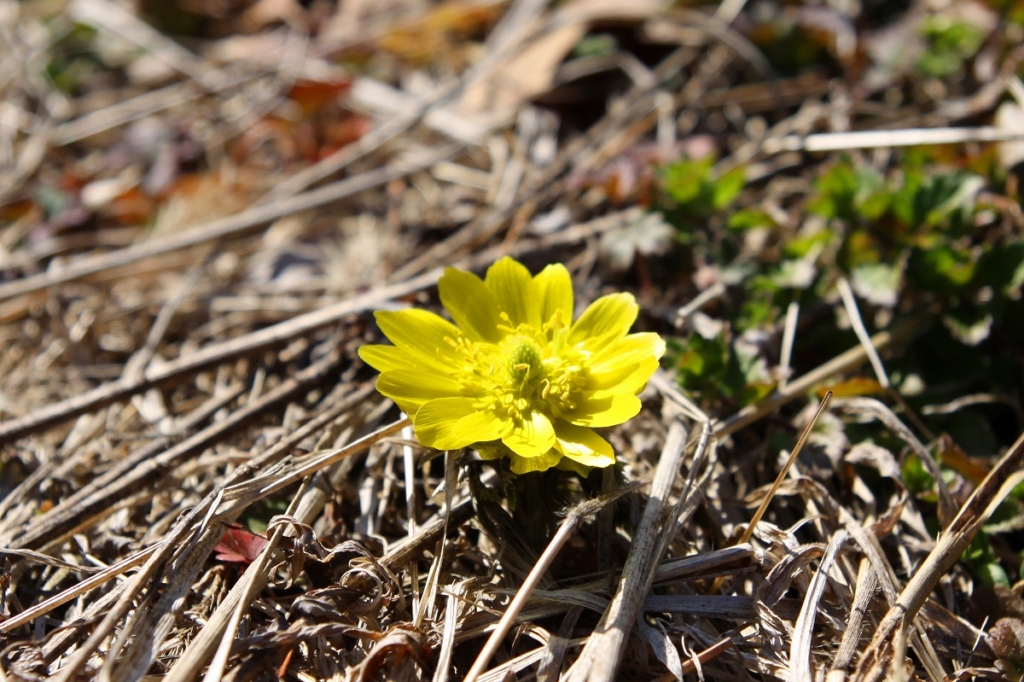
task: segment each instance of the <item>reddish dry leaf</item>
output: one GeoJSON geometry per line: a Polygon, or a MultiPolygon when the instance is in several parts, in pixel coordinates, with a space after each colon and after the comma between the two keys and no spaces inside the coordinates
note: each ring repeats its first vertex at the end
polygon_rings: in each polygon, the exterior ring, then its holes
{"type": "Polygon", "coordinates": [[[327,156],[338,149],[356,141],[372,130],[372,121],[368,118],[354,115],[345,117],[341,120],[330,123],[323,132],[324,141],[319,151],[319,158],[327,156]]]}
{"type": "Polygon", "coordinates": [[[242,527],[234,526],[227,528],[221,540],[214,548],[214,558],[220,561],[247,565],[252,563],[266,546],[268,542],[266,537],[252,532],[242,527]]]}
{"type": "Polygon", "coordinates": [[[350,89],[351,85],[351,79],[341,79],[327,82],[323,81],[299,80],[292,87],[288,94],[288,98],[296,102],[307,116],[331,102],[350,89]]]}
{"type": "Polygon", "coordinates": [[[988,474],[989,468],[975,459],[970,457],[949,435],[943,433],[940,437],[940,447],[939,460],[945,465],[953,469],[975,484],[979,483],[988,474]]]}
{"type": "Polygon", "coordinates": [[[109,213],[119,224],[128,225],[136,225],[151,219],[156,208],[155,202],[138,187],[133,187],[113,198],[108,208],[109,213]]]}

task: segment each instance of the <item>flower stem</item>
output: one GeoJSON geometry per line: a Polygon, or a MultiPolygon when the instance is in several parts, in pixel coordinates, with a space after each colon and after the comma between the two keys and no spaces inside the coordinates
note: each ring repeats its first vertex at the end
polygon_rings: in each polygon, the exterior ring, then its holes
{"type": "Polygon", "coordinates": [[[516,476],[512,484],[516,499],[513,511],[513,520],[519,528],[529,547],[538,554],[543,551],[551,536],[552,529],[558,520],[555,513],[557,509],[557,476],[549,476],[544,472],[532,472],[516,476]]]}

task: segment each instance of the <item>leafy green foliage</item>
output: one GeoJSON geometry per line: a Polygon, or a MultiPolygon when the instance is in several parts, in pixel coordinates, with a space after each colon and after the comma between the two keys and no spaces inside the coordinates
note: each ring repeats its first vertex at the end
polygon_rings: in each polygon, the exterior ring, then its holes
{"type": "Polygon", "coordinates": [[[962,69],[965,61],[973,57],[983,44],[986,33],[980,27],[961,21],[957,21],[947,16],[935,16],[925,21],[922,30],[927,46],[924,54],[919,57],[916,63],[917,70],[926,76],[937,78],[952,76],[962,69]]]}
{"type": "Polygon", "coordinates": [[[908,245],[934,232],[963,234],[970,229],[970,217],[974,214],[976,193],[984,186],[984,180],[975,174],[964,171],[938,171],[911,156],[891,178],[884,178],[871,168],[855,168],[849,159],[844,159],[830,167],[814,183],[815,192],[807,206],[809,211],[830,220],[838,220],[854,225],[888,224],[892,228],[892,235],[900,245],[908,245]]]}
{"type": "Polygon", "coordinates": [[[908,265],[908,272],[916,285],[932,291],[952,294],[972,281],[975,271],[975,260],[971,251],[940,240],[928,240],[928,246],[911,249],[908,265]]]}
{"type": "Polygon", "coordinates": [[[739,167],[718,175],[714,173],[715,158],[709,156],[701,159],[684,159],[669,165],[662,170],[661,179],[661,188],[668,201],[668,209],[686,222],[692,225],[698,220],[731,206],[745,186],[745,168],[739,167]]]}
{"type": "Polygon", "coordinates": [[[934,479],[924,466],[916,454],[911,453],[904,460],[901,467],[901,477],[909,492],[918,495],[922,495],[933,491],[935,483],[934,479]]]}
{"type": "MultiPolygon", "coordinates": [[[[662,173],[665,218],[685,235],[694,256],[718,262],[722,278],[732,283],[728,300],[718,312],[724,331],[712,337],[695,333],[671,343],[668,359],[681,387],[711,410],[725,412],[761,399],[774,388],[761,358],[745,354],[733,333],[771,329],[778,333],[787,304],[798,300],[802,310],[835,305],[835,282],[841,275],[850,281],[869,325],[873,308],[901,316],[922,315],[921,333],[902,355],[885,363],[897,387],[905,376],[914,376],[921,388],[907,399],[913,408],[948,401],[975,391],[1014,396],[1024,375],[1019,357],[1006,349],[1024,347],[1024,241],[1011,230],[985,233],[976,226],[989,207],[980,198],[1003,182],[991,164],[950,163],[935,149],[904,150],[886,172],[842,155],[817,169],[803,204],[791,213],[791,222],[820,228],[793,230],[780,224],[760,205],[742,205],[742,183],[714,177],[712,160],[678,162],[662,173]],[[745,256],[742,241],[758,232],[775,247],[761,250],[757,260],[745,256]]],[[[1004,440],[984,410],[968,409],[929,420],[932,428],[945,435],[970,458],[993,456],[1004,440]]],[[[857,343],[851,336],[818,323],[799,332],[795,362],[812,367],[857,343]]],[[[904,484],[921,504],[929,524],[938,524],[933,515],[937,498],[935,482],[914,453],[903,456],[900,467],[904,484]]],[[[1008,585],[1008,571],[1000,562],[984,532],[964,557],[977,581],[990,585],[1008,585]]],[[[881,425],[845,425],[849,439],[872,440],[898,452],[905,444],[881,425]]],[[[939,462],[951,487],[962,474],[960,468],[939,462]]],[[[998,510],[999,518],[1020,513],[1020,501],[1014,500],[998,510]]]]}
{"type": "Polygon", "coordinates": [[[684,340],[674,340],[669,342],[668,361],[676,370],[678,379],[682,387],[706,402],[724,399],[743,405],[749,404],[765,397],[774,387],[774,382],[770,381],[757,355],[729,338],[729,334],[725,331],[712,338],[706,338],[696,332],[684,340]]]}
{"type": "Polygon", "coordinates": [[[729,215],[727,219],[727,225],[730,229],[739,231],[760,228],[773,228],[777,227],[775,220],[764,210],[754,207],[748,208],[741,208],[729,215]]]}
{"type": "Polygon", "coordinates": [[[878,306],[895,309],[903,302],[920,299],[946,306],[947,353],[955,353],[957,346],[976,345],[1015,312],[1024,280],[1024,241],[977,239],[974,220],[984,208],[977,199],[991,179],[967,170],[936,163],[935,149],[907,149],[896,168],[885,174],[844,156],[824,166],[812,180],[804,211],[825,221],[827,228],[787,234],[761,206],[737,206],[744,188],[744,173],[739,169],[717,176],[712,158],[681,160],[664,168],[660,176],[663,199],[661,208],[668,222],[679,230],[681,242],[693,245],[694,254],[720,264],[723,274],[742,272],[743,293],[731,318],[738,331],[776,324],[790,300],[813,304],[831,291],[838,276],[847,276],[861,299],[878,306]],[[779,235],[779,247],[773,257],[753,262],[743,256],[740,241],[753,229],[779,235]]]}
{"type": "Polygon", "coordinates": [[[847,158],[828,169],[814,181],[815,195],[808,204],[809,211],[830,219],[836,218],[840,219],[861,218],[869,220],[878,218],[886,205],[882,179],[868,169],[856,169],[847,158]]]}
{"type": "Polygon", "coordinates": [[[974,212],[974,197],[985,183],[981,178],[971,173],[960,171],[934,173],[924,168],[905,165],[903,170],[904,178],[899,188],[892,195],[892,211],[894,216],[907,227],[946,228],[954,232],[962,233],[970,229],[969,218],[974,212]]]}
{"type": "Polygon", "coordinates": [[[978,533],[968,546],[964,553],[963,558],[970,568],[976,579],[984,585],[1010,587],[1010,582],[1007,574],[1000,564],[987,535],[983,533],[978,533]]]}
{"type": "MultiPolygon", "coordinates": [[[[745,182],[746,172],[716,173],[714,158],[680,160],[661,169],[658,201],[653,205],[678,232],[680,269],[691,259],[693,280],[726,283],[728,292],[705,311],[721,326],[717,334],[699,328],[671,342],[667,360],[681,387],[713,414],[727,414],[762,398],[774,388],[766,363],[775,362],[787,305],[799,302],[801,315],[792,364],[797,376],[858,344],[837,301],[836,282],[843,277],[851,284],[868,331],[884,329],[894,321],[916,321],[915,335],[897,356],[884,358],[887,372],[913,412],[935,436],[955,446],[937,448],[942,476],[959,497],[980,479],[976,476],[1017,434],[1018,422],[1008,405],[1020,401],[1024,367],[1024,239],[1020,235],[1018,178],[1000,160],[998,148],[949,145],[833,155],[822,162],[807,158],[797,174],[768,180],[783,189],[777,192],[745,182]],[[971,393],[999,396],[1005,403],[926,413],[921,408],[948,403],[971,393]],[[755,335],[768,340],[760,353],[751,353],[742,340],[755,335]],[[961,458],[941,460],[954,448],[961,458]]],[[[935,16],[920,27],[925,49],[911,67],[918,77],[970,79],[969,64],[988,37],[972,25],[935,16]]],[[[881,423],[846,423],[843,430],[851,442],[871,441],[901,455],[899,473],[930,527],[938,531],[936,482],[904,442],[881,423]]],[[[1007,585],[1019,567],[1005,563],[1007,535],[995,525],[981,533],[963,559],[980,584],[1007,585]]],[[[785,26],[764,24],[747,33],[758,45],[781,45],[785,26]]],[[[1024,508],[1024,492],[998,509],[993,521],[1011,528],[1024,508]]],[[[859,377],[845,377],[852,395],[874,395],[887,400],[879,383],[860,385],[871,373],[868,369],[859,377]]]]}
{"type": "Polygon", "coordinates": [[[1001,243],[992,244],[981,255],[978,260],[976,270],[976,283],[980,286],[986,286],[998,289],[1003,295],[1014,298],[1020,298],[1021,288],[1024,283],[1024,241],[1014,239],[1001,243]]]}

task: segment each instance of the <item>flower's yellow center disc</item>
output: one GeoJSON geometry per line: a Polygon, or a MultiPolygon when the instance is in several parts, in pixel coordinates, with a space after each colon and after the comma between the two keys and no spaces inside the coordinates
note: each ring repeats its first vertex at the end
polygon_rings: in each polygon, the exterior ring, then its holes
{"type": "Polygon", "coordinates": [[[499,343],[473,342],[464,337],[449,342],[463,359],[465,371],[458,373],[464,394],[480,396],[479,409],[487,409],[516,421],[524,419],[531,410],[541,411],[550,417],[557,417],[575,409],[586,382],[585,355],[583,351],[564,347],[566,331],[557,314],[541,331],[528,324],[500,327],[507,334],[499,343]]]}

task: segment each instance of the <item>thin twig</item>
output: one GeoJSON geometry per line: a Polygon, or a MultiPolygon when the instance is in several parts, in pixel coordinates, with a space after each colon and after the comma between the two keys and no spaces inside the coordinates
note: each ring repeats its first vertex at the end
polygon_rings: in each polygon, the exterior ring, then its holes
{"type": "Polygon", "coordinates": [[[654,571],[650,570],[660,557],[652,555],[658,546],[659,535],[669,528],[674,528],[674,520],[663,524],[663,513],[668,503],[668,497],[678,472],[686,441],[686,429],[680,421],[675,421],[670,428],[663,448],[642,520],[634,536],[633,543],[614,597],[602,617],[600,622],[568,674],[570,682],[614,680],[626,642],[649,590],[654,571]]]}
{"type": "MultiPolygon", "coordinates": [[[[820,416],[828,406],[833,393],[829,391],[822,399],[815,413],[803,430],[797,442],[782,468],[739,539],[738,544],[743,544],[749,541],[767,509],[786,477],[789,470],[795,462],[820,416]]],[[[719,577],[712,586],[711,590],[712,594],[720,589],[725,577],[719,577]]]]}

